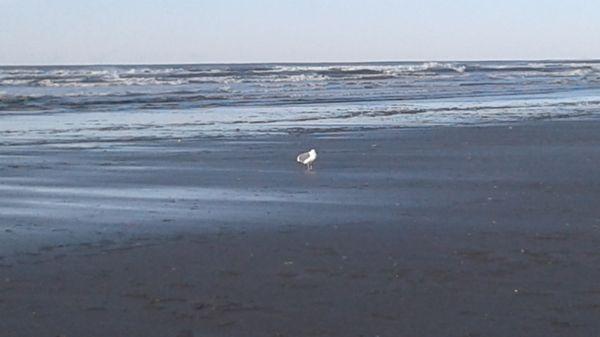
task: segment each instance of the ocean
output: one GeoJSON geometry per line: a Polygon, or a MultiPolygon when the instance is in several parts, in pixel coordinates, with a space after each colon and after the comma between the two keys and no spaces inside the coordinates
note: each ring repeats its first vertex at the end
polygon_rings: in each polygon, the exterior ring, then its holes
{"type": "Polygon", "coordinates": [[[182,139],[190,137],[212,137],[280,133],[349,131],[370,128],[390,128],[447,125],[470,125],[564,118],[596,118],[600,111],[600,61],[489,61],[485,62],[419,62],[324,64],[149,65],[53,66],[0,66],[0,144],[7,146],[34,144],[64,145],[73,144],[107,144],[140,140],[182,139]]]}

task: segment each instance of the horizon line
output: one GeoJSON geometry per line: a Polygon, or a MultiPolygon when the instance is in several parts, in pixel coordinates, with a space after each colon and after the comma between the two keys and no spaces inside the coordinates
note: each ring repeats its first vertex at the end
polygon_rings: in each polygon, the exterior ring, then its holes
{"type": "Polygon", "coordinates": [[[16,63],[10,64],[0,64],[0,67],[66,67],[89,66],[158,66],[181,65],[215,65],[246,65],[269,64],[285,65],[306,64],[375,64],[398,63],[413,63],[436,62],[454,62],[458,63],[485,62],[600,62],[600,58],[534,58],[528,59],[526,58],[520,59],[498,58],[496,59],[433,59],[411,60],[385,60],[363,61],[269,61],[247,62],[182,62],[178,63],[174,62],[140,63],[125,62],[121,63],[110,62],[104,63],[46,63],[48,64],[38,63],[20,64],[16,63]]]}

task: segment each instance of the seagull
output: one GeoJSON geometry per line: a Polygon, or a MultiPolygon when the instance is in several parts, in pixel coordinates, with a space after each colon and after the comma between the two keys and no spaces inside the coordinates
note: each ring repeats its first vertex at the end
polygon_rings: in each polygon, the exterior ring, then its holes
{"type": "Polygon", "coordinates": [[[317,156],[316,150],[312,149],[310,151],[303,153],[299,154],[297,157],[297,162],[307,165],[307,169],[310,170],[312,169],[312,163],[316,160],[317,156]]]}

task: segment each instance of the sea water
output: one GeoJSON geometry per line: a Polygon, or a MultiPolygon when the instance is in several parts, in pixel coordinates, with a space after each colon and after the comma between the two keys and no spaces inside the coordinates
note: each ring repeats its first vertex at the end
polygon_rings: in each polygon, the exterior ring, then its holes
{"type": "Polygon", "coordinates": [[[486,62],[423,62],[324,64],[111,65],[93,66],[22,66],[0,67],[0,145],[106,143],[193,137],[228,136],[277,133],[314,132],[441,125],[464,125],[561,118],[594,118],[600,113],[600,61],[490,61],[486,62]]]}

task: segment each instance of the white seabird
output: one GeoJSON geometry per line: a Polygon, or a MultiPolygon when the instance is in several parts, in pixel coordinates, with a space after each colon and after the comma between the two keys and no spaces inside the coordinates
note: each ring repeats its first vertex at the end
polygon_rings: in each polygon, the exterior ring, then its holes
{"type": "Polygon", "coordinates": [[[312,163],[316,160],[317,156],[316,150],[312,149],[310,151],[303,153],[299,154],[297,157],[297,162],[307,165],[307,169],[310,170],[312,169],[312,163]]]}

